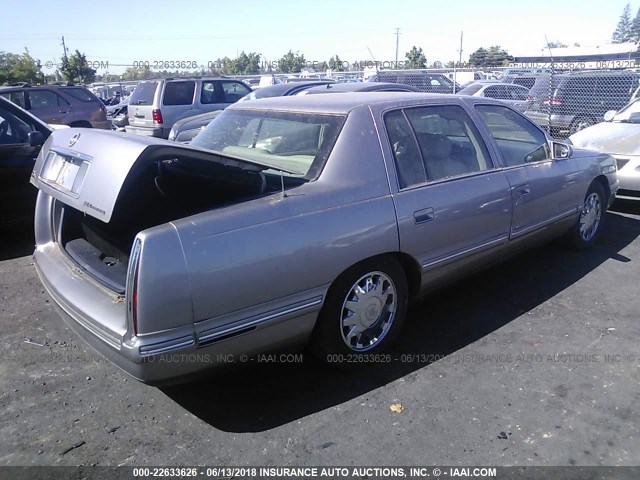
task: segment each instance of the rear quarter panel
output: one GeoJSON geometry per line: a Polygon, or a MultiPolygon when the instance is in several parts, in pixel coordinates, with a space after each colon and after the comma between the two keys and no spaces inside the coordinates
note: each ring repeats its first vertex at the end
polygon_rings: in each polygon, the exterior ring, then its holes
{"type": "Polygon", "coordinates": [[[363,259],[383,253],[397,251],[399,247],[395,213],[378,139],[368,107],[360,107],[350,115],[319,179],[287,191],[286,196],[277,193],[264,198],[198,215],[174,222],[181,238],[191,282],[195,322],[203,321],[202,329],[206,329],[238,321],[247,316],[269,311],[309,299],[323,297],[328,287],[341,272],[363,259]]]}

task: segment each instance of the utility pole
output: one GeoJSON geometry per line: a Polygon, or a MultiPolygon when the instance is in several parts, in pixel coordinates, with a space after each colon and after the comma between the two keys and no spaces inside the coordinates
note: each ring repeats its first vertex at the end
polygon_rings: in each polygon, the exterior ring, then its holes
{"type": "Polygon", "coordinates": [[[396,28],[396,41],[395,60],[395,68],[398,69],[398,63],[399,43],[399,28],[396,28]]]}
{"type": "MultiPolygon", "coordinates": [[[[460,47],[458,51],[459,53],[459,59],[458,66],[461,67],[462,65],[462,57],[463,47],[462,49],[463,41],[463,31],[461,31],[460,40],[460,47]]],[[[456,64],[454,61],[454,75],[453,82],[454,80],[453,90],[454,95],[456,92],[456,76],[457,78],[456,71],[456,64]]]]}
{"type": "Polygon", "coordinates": [[[67,59],[67,49],[65,43],[64,36],[61,37],[62,42],[61,44],[63,47],[63,52],[65,60],[67,59]]]}

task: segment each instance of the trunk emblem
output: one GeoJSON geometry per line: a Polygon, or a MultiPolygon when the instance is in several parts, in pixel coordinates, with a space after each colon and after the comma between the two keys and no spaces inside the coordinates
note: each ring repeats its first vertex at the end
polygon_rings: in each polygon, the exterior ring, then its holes
{"type": "Polygon", "coordinates": [[[71,147],[75,145],[79,139],[81,135],[80,133],[76,133],[71,137],[69,141],[68,146],[71,147]]]}

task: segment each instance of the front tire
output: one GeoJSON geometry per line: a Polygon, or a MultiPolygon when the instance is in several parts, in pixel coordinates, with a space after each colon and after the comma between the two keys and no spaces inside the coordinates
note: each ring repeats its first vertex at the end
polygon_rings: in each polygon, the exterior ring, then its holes
{"type": "Polygon", "coordinates": [[[392,257],[378,257],[355,265],[339,276],[330,288],[311,341],[312,352],[319,360],[340,368],[350,368],[366,365],[364,361],[368,355],[378,354],[388,347],[398,336],[405,318],[408,301],[408,285],[405,273],[399,263],[392,257]]]}
{"type": "Polygon", "coordinates": [[[574,247],[581,249],[592,246],[599,238],[602,230],[606,211],[607,199],[603,186],[598,181],[594,181],[590,186],[586,194],[585,198],[578,222],[570,232],[570,239],[574,247]]]}

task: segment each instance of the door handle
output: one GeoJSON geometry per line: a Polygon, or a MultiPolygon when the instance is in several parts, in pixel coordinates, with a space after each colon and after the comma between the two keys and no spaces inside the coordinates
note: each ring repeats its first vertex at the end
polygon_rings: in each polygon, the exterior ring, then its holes
{"type": "Polygon", "coordinates": [[[57,112],[61,113],[65,114],[63,113],[68,113],[68,111],[66,110],[60,110],[57,112]]]}
{"type": "Polygon", "coordinates": [[[517,187],[519,195],[522,196],[526,196],[530,194],[530,187],[527,183],[526,185],[522,185],[518,187],[517,187]]]}
{"type": "Polygon", "coordinates": [[[414,223],[417,224],[424,223],[430,221],[432,221],[435,217],[434,213],[433,208],[429,207],[429,208],[419,210],[414,212],[413,217],[414,215],[414,223]]]}

